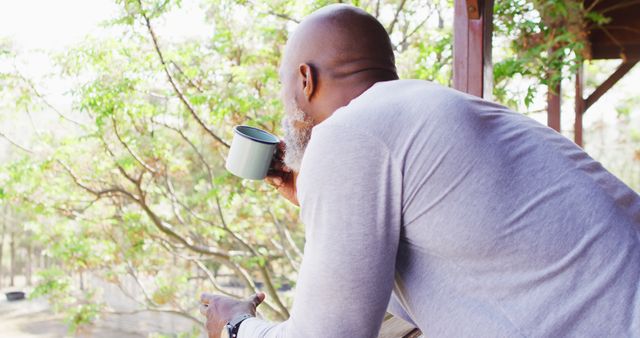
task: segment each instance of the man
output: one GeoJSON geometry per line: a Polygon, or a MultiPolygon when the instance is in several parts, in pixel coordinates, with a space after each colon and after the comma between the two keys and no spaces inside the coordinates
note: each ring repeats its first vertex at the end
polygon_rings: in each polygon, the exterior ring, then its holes
{"type": "Polygon", "coordinates": [[[301,209],[301,218],[306,226],[306,246],[290,319],[281,323],[270,323],[252,317],[265,294],[260,293],[244,303],[206,293],[201,298],[207,309],[209,333],[215,338],[229,320],[243,337],[376,337],[386,310],[416,325],[429,337],[640,337],[640,197],[566,138],[522,115],[511,112],[505,107],[421,80],[397,80],[391,43],[382,26],[365,11],[341,5],[322,8],[303,21],[287,43],[280,74],[287,109],[284,166],[276,165],[268,181],[301,209]]]}

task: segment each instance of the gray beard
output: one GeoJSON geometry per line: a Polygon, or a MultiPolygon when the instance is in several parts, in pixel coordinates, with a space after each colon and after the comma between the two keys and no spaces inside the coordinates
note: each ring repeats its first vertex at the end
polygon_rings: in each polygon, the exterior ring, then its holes
{"type": "Polygon", "coordinates": [[[311,136],[313,124],[297,106],[295,103],[291,103],[285,117],[282,121],[282,126],[284,133],[284,141],[286,145],[286,149],[284,159],[284,164],[295,172],[299,172],[304,153],[311,136]]]}

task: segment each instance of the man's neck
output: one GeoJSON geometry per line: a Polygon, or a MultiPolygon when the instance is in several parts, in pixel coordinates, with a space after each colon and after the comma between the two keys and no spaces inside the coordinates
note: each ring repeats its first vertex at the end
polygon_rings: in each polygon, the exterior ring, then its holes
{"type": "Polygon", "coordinates": [[[378,82],[388,81],[397,79],[386,77],[387,78],[375,77],[371,77],[363,79],[357,79],[360,81],[340,81],[343,83],[338,83],[331,88],[334,96],[333,100],[329,100],[329,102],[334,102],[334,104],[329,106],[325,109],[325,113],[318,122],[319,123],[333,114],[336,110],[349,104],[353,100],[360,96],[378,82]]]}

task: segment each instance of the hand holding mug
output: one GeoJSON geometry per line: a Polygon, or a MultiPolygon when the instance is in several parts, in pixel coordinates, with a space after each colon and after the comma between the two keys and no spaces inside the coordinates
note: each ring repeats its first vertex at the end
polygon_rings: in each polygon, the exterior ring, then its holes
{"type": "Polygon", "coordinates": [[[233,174],[242,178],[256,180],[264,179],[269,184],[275,187],[283,196],[294,204],[299,205],[296,194],[296,182],[297,174],[285,165],[283,161],[286,148],[285,143],[275,136],[263,130],[256,128],[242,125],[234,127],[234,135],[227,159],[226,164],[226,169],[233,174]]]}
{"type": "Polygon", "coordinates": [[[298,174],[289,168],[284,164],[284,154],[286,150],[286,146],[284,142],[280,141],[269,170],[265,179],[266,182],[271,185],[279,191],[281,195],[295,205],[298,206],[296,182],[298,174]]]}

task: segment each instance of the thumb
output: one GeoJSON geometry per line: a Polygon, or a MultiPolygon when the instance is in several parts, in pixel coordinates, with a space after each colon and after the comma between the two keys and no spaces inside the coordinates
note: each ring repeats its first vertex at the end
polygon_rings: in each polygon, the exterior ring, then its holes
{"type": "Polygon", "coordinates": [[[250,300],[256,307],[263,302],[266,297],[265,293],[261,292],[259,292],[252,296],[251,296],[250,300]]]}

